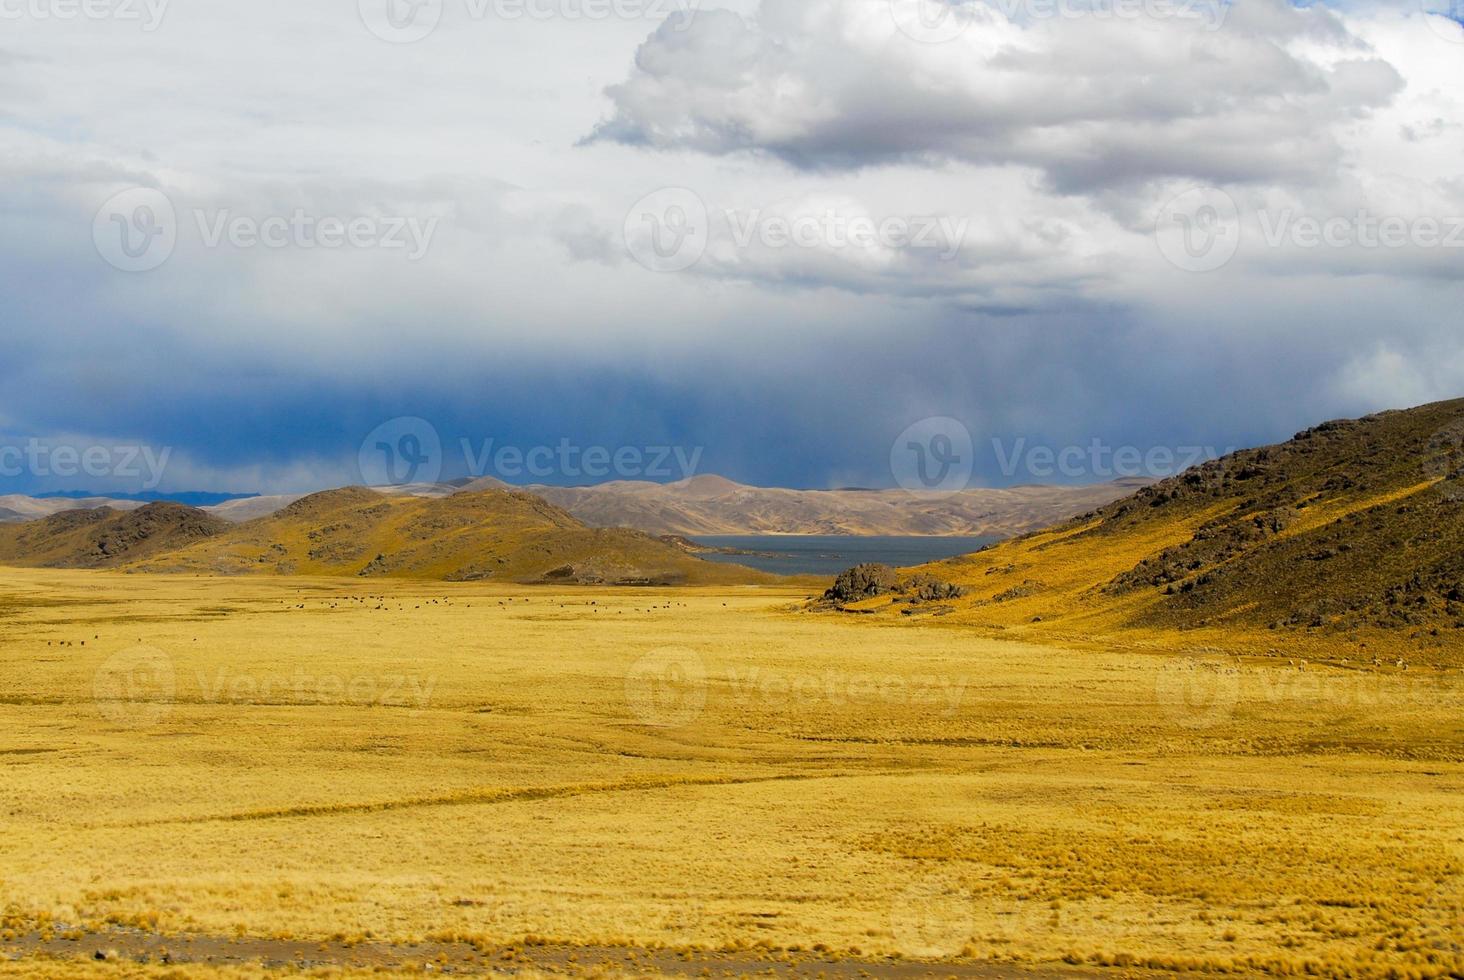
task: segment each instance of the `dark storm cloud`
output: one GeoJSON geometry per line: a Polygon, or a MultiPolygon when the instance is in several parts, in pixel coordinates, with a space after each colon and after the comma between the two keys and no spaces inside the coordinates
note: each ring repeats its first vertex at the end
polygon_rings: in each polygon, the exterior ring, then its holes
{"type": "MultiPolygon", "coordinates": [[[[428,418],[449,450],[445,475],[469,475],[460,445],[682,446],[707,471],[761,484],[890,486],[890,444],[913,421],[947,415],[966,423],[978,448],[977,479],[996,484],[1043,478],[1004,470],[991,445],[1229,446],[1280,439],[1318,419],[1441,398],[1464,390],[1456,252],[1440,249],[1321,249],[1259,239],[1259,215],[1464,215],[1460,127],[1458,47],[1409,17],[1379,8],[1299,11],[1264,0],[1235,5],[1220,32],[1172,24],[981,23],[951,44],[914,44],[895,29],[886,0],[787,0],[750,19],[711,9],[647,37],[645,23],[461,25],[410,47],[381,44],[341,11],[271,0],[248,5],[206,0],[153,33],[12,23],[0,72],[7,124],[0,128],[0,331],[0,437],[171,447],[168,489],[298,491],[354,481],[362,440],[396,416],[428,418]],[[324,217],[399,215],[440,222],[427,253],[208,245],[195,218],[282,216],[299,209],[324,217]],[[1161,205],[1197,181],[1224,182],[1245,216],[1241,251],[1223,268],[1193,274],[1164,260],[1153,233],[1161,205]],[[141,274],[110,267],[93,241],[94,221],[111,194],[139,187],[166,190],[178,207],[180,240],[165,264],[141,274]],[[963,228],[956,250],[734,240],[732,224],[833,214],[842,220],[933,219],[963,228]],[[698,261],[679,272],[653,272],[633,256],[625,227],[637,201],[671,185],[693,191],[719,229],[698,261]],[[574,143],[606,117],[594,141],[574,143]]],[[[38,488],[35,476],[0,480],[0,491],[38,488]]]]}

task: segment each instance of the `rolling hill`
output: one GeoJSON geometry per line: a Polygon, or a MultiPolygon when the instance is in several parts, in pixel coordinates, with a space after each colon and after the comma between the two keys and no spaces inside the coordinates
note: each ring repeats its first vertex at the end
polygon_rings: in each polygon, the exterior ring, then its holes
{"type": "Polygon", "coordinates": [[[152,503],[122,512],[108,507],[66,511],[28,523],[0,525],[0,563],[31,566],[78,568],[114,568],[187,546],[225,532],[231,525],[198,509],[171,503],[152,503]]]}
{"type": "MultiPolygon", "coordinates": [[[[1280,445],[1246,450],[1200,466],[1063,524],[962,557],[924,567],[922,573],[964,588],[966,595],[946,602],[943,611],[963,621],[1005,628],[1101,631],[1118,628],[1229,629],[1334,635],[1382,630],[1464,649],[1464,399],[1319,425],[1280,445]]],[[[862,611],[915,611],[908,598],[887,593],[844,604],[862,611]]]]}
{"type": "Polygon", "coordinates": [[[499,490],[457,493],[446,497],[387,495],[359,487],[324,492],[297,500],[272,515],[238,525],[187,546],[158,553],[130,566],[141,571],[342,575],[466,581],[485,580],[526,583],[682,584],[762,581],[770,578],[743,568],[705,562],[639,531],[591,528],[532,494],[499,490]]]}

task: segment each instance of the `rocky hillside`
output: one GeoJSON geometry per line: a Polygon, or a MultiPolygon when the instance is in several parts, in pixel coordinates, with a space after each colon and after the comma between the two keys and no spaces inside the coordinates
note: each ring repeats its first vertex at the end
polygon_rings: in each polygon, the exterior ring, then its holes
{"type": "Polygon", "coordinates": [[[1159,627],[1185,629],[1238,626],[1257,630],[1339,632],[1382,630],[1464,646],[1464,399],[1319,425],[1283,444],[1239,452],[1149,487],[1070,522],[957,559],[926,567],[929,573],[967,587],[958,609],[963,619],[1005,626],[1159,627]]]}
{"type": "Polygon", "coordinates": [[[1132,501],[1105,510],[1095,534],[1118,535],[1173,516],[1205,517],[1190,538],[1142,561],[1106,585],[1112,594],[1158,592],[1161,597],[1146,617],[1157,622],[1188,624],[1219,616],[1283,628],[1464,627],[1464,400],[1418,409],[1320,425],[1279,446],[1246,451],[1139,493],[1132,501]]]}
{"type": "Polygon", "coordinates": [[[156,503],[121,512],[107,507],[66,511],[32,522],[0,526],[0,563],[44,567],[92,568],[118,567],[196,544],[231,529],[229,524],[200,510],[174,503],[156,503]]]}

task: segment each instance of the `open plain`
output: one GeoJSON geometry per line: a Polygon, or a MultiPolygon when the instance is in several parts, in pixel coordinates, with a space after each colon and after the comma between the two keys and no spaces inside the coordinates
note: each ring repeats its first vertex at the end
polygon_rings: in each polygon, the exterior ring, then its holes
{"type": "Polygon", "coordinates": [[[780,587],[542,588],[341,579],[151,576],[89,571],[0,570],[0,973],[48,977],[61,956],[73,976],[239,976],[318,971],[669,974],[1083,976],[1185,971],[1392,977],[1458,976],[1464,956],[1464,676],[1449,658],[1410,667],[1306,660],[1254,645],[1189,647],[1182,633],[1133,633],[1076,644],[1010,629],[999,635],[932,617],[895,620],[810,611],[807,590],[780,587]]]}

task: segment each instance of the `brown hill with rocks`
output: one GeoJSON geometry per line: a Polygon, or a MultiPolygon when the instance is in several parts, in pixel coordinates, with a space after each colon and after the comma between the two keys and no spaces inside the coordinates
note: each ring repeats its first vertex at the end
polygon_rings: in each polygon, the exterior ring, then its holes
{"type": "Polygon", "coordinates": [[[37,567],[99,568],[118,567],[162,553],[178,550],[227,531],[231,525],[198,509],[171,503],[150,503],[129,511],[116,511],[109,507],[65,511],[36,521],[0,526],[0,563],[37,567]]]}

